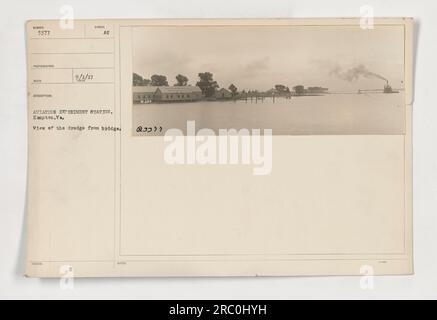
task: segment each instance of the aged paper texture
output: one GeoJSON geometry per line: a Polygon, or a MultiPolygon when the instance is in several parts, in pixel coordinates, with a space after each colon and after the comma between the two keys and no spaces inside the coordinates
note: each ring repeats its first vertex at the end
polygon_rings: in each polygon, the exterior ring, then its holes
{"type": "Polygon", "coordinates": [[[26,275],[33,277],[243,276],[364,275],[413,274],[412,229],[412,124],[413,21],[409,18],[376,19],[371,27],[354,18],[334,19],[126,20],[74,20],[70,24],[54,20],[28,21],[27,26],[29,141],[28,189],[28,254],[26,275]]]}

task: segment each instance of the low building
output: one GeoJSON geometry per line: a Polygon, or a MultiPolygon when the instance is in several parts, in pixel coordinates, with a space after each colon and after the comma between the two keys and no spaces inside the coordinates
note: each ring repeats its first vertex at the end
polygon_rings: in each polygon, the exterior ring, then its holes
{"type": "Polygon", "coordinates": [[[222,88],[215,91],[214,98],[219,99],[231,99],[232,97],[232,92],[224,88],[222,88]]]}
{"type": "Polygon", "coordinates": [[[247,99],[248,95],[249,94],[245,91],[243,91],[236,94],[238,95],[236,97],[239,99],[247,99]]]}
{"type": "Polygon", "coordinates": [[[176,102],[193,101],[197,101],[202,99],[203,97],[201,89],[197,86],[159,86],[156,90],[153,101],[156,102],[176,102]]]}
{"type": "Polygon", "coordinates": [[[149,103],[154,101],[154,97],[157,89],[157,87],[149,86],[133,86],[132,93],[133,91],[133,102],[138,104],[143,103],[149,103]]]}

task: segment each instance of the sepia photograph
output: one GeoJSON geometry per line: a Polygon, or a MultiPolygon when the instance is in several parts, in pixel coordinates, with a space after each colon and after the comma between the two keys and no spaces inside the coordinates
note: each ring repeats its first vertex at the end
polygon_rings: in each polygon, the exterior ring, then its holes
{"type": "Polygon", "coordinates": [[[71,2],[17,0],[8,3],[0,13],[4,32],[0,32],[2,71],[0,90],[1,163],[2,167],[0,213],[0,300],[144,300],[147,304],[142,313],[149,319],[184,319],[235,318],[284,319],[294,300],[431,300],[437,299],[437,210],[437,148],[433,148],[437,135],[435,98],[437,1],[281,0],[186,1],[132,0],[128,2],[76,0],[71,2]]]}
{"type": "Polygon", "coordinates": [[[222,26],[145,26],[132,28],[132,118],[134,135],[163,135],[169,129],[177,128],[186,133],[187,121],[195,121],[197,128],[208,128],[217,133],[219,129],[271,129],[274,135],[335,134],[403,134],[405,129],[404,60],[404,27],[400,25],[377,25],[370,29],[354,24],[341,26],[331,25],[222,26]]]}

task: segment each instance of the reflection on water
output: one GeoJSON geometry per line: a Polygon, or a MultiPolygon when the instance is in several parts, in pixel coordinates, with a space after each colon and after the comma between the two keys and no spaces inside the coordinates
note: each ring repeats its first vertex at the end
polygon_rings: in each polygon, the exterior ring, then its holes
{"type": "Polygon", "coordinates": [[[155,133],[136,133],[138,127],[159,126],[163,128],[162,133],[158,132],[154,134],[164,134],[167,129],[176,128],[186,131],[186,122],[192,120],[196,121],[196,129],[209,128],[216,132],[220,129],[240,128],[257,129],[272,129],[275,135],[301,134],[404,134],[405,111],[404,106],[404,93],[392,94],[334,94],[322,96],[315,96],[295,97],[291,99],[276,99],[274,104],[271,97],[257,103],[248,101],[207,101],[183,103],[157,104],[134,104],[132,112],[133,125],[132,129],[135,135],[150,135],[155,133]]]}

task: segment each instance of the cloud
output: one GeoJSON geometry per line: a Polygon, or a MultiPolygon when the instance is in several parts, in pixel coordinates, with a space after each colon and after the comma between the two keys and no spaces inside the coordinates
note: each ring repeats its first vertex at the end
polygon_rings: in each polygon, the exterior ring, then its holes
{"type": "Polygon", "coordinates": [[[246,77],[251,76],[262,73],[269,68],[269,56],[268,58],[267,56],[260,59],[253,60],[244,67],[244,74],[246,77]]]}

